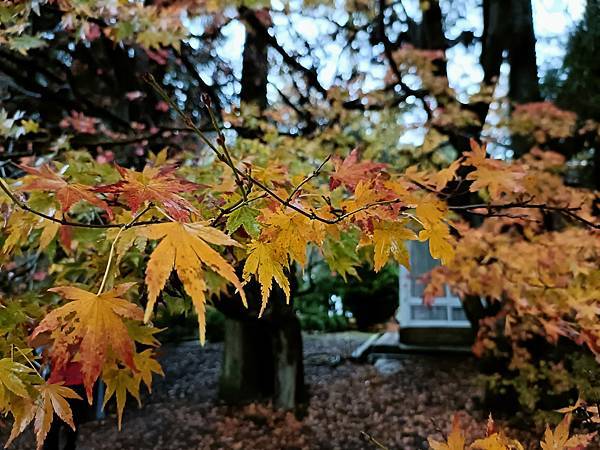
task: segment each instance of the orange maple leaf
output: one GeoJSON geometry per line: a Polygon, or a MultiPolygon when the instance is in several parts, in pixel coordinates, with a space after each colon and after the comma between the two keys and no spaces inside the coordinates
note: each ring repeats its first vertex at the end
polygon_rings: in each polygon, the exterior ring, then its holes
{"type": "Polygon", "coordinates": [[[432,450],[464,450],[465,446],[465,436],[464,432],[461,427],[460,421],[458,415],[454,415],[451,432],[448,436],[447,441],[445,442],[436,441],[430,438],[429,438],[428,442],[432,450]]]}
{"type": "Polygon", "coordinates": [[[130,336],[123,319],[143,320],[143,312],[140,307],[120,297],[132,287],[134,283],[126,283],[117,286],[111,290],[99,295],[74,287],[65,286],[49,289],[72,301],[50,312],[32,333],[30,340],[34,340],[41,333],[50,332],[53,343],[52,356],[53,370],[61,370],[74,360],[80,362],[82,376],[88,399],[91,405],[93,386],[100,374],[110,351],[113,353],[126,365],[134,371],[134,341],[130,336]]]}
{"type": "Polygon", "coordinates": [[[69,183],[66,181],[47,164],[43,164],[39,169],[22,165],[18,166],[28,174],[24,179],[24,184],[17,190],[25,192],[36,191],[53,192],[60,205],[63,212],[69,211],[72,206],[80,201],[85,201],[106,211],[109,218],[113,219],[113,213],[107,203],[94,195],[93,188],[79,183],[69,183]]]}
{"type": "Polygon", "coordinates": [[[196,212],[195,207],[178,193],[190,192],[200,188],[198,184],[189,181],[175,175],[176,166],[168,165],[160,167],[146,166],[141,173],[118,166],[115,166],[123,179],[116,183],[96,188],[96,192],[108,193],[122,195],[125,201],[134,213],[146,202],[152,202],[164,208],[167,213],[174,219],[179,221],[188,220],[190,212],[196,212]]]}
{"type": "Polygon", "coordinates": [[[358,153],[358,149],[353,149],[347,157],[343,160],[338,157],[333,159],[335,170],[330,177],[330,189],[333,190],[342,184],[352,191],[354,190],[359,181],[371,178],[385,168],[387,164],[379,163],[375,163],[370,161],[358,162],[359,157],[358,153]]]}

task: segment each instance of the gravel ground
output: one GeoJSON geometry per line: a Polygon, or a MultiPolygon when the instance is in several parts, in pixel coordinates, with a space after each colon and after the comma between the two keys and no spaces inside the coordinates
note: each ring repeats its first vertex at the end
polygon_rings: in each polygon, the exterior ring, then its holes
{"type": "MultiPolygon", "coordinates": [[[[152,395],[145,397],[142,408],[129,407],[124,418],[122,432],[117,432],[115,416],[81,425],[78,450],[171,450],[238,449],[242,450],[317,449],[357,450],[379,448],[361,433],[366,433],[390,449],[410,450],[427,448],[427,436],[434,434],[438,439],[447,430],[453,414],[459,412],[468,430],[485,430],[486,413],[476,411],[474,399],[480,394],[473,380],[476,370],[470,356],[430,355],[406,355],[390,365],[392,374],[384,375],[369,364],[354,364],[346,359],[366,335],[354,334],[306,336],[304,344],[306,379],[310,386],[311,400],[306,417],[300,422],[290,414],[275,412],[265,403],[234,407],[219,404],[215,399],[222,354],[222,344],[209,344],[202,348],[194,342],[162,347],[162,362],[166,378],[155,380],[152,395]],[[341,364],[331,366],[332,357],[342,356],[341,364]]],[[[33,448],[28,436],[16,444],[17,449],[33,448]]]]}

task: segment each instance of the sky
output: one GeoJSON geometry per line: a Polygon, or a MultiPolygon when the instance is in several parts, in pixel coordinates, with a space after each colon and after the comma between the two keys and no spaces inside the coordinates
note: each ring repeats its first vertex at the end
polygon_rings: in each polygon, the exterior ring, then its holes
{"type": "MultiPolygon", "coordinates": [[[[532,0],[535,33],[538,40],[536,50],[541,77],[548,69],[560,66],[569,32],[582,17],[585,6],[585,0],[532,0]]],[[[343,43],[333,41],[324,46],[322,44],[314,47],[323,47],[319,55],[322,66],[319,71],[319,77],[322,84],[327,86],[331,84],[336,73],[352,70],[355,64],[367,72],[374,71],[365,81],[365,88],[374,87],[380,83],[384,74],[380,68],[374,69],[370,63],[368,55],[357,61],[350,61],[341,57],[343,43]]],[[[448,51],[450,85],[456,88],[472,89],[483,77],[481,69],[477,63],[479,49],[467,49],[461,46],[456,46],[448,51]]],[[[448,38],[456,37],[462,30],[469,29],[481,36],[483,26],[480,8],[464,8],[459,12],[452,1],[443,1],[442,6],[447,20],[445,32],[448,38]]],[[[316,44],[324,33],[333,31],[329,18],[341,23],[346,18],[342,7],[336,13],[324,20],[320,20],[300,14],[293,14],[291,21],[292,27],[310,43],[316,44]]],[[[222,31],[227,38],[218,51],[221,57],[232,62],[237,78],[241,77],[241,52],[245,38],[244,27],[239,21],[233,21],[222,31]]],[[[293,54],[297,50],[293,34],[287,31],[292,28],[285,14],[274,13],[273,20],[281,44],[293,54]]],[[[420,11],[417,0],[404,0],[407,13],[415,20],[420,20],[420,11]]],[[[273,11],[284,11],[284,6],[280,0],[272,0],[273,11]]],[[[291,8],[296,11],[302,11],[302,8],[291,8]]]]}
{"type": "MultiPolygon", "coordinates": [[[[339,8],[321,7],[315,11],[302,7],[302,0],[288,0],[290,7],[286,8],[281,0],[271,0],[271,7],[274,33],[282,46],[292,55],[300,55],[298,60],[308,67],[316,55],[320,65],[318,69],[319,80],[327,89],[333,82],[337,74],[347,78],[356,68],[365,75],[360,87],[364,91],[382,87],[387,68],[385,64],[373,64],[373,59],[382,58],[383,47],[369,45],[367,32],[358,37],[355,52],[344,51],[345,39],[342,35],[336,40],[322,38],[336,29],[332,21],[343,24],[347,17],[342,4],[345,0],[332,0],[339,4],[339,8]],[[299,36],[306,40],[313,49],[311,56],[307,55],[299,36]]],[[[583,16],[586,0],[532,0],[534,27],[537,41],[536,52],[540,80],[549,69],[560,68],[570,32],[583,16]]],[[[479,84],[483,78],[483,72],[478,62],[481,46],[477,43],[469,47],[457,45],[447,50],[449,83],[461,101],[467,101],[469,96],[479,91],[479,84]]],[[[483,29],[482,13],[479,0],[440,0],[445,22],[445,35],[451,39],[456,37],[464,30],[472,30],[476,36],[481,36],[483,29]]],[[[241,65],[245,36],[244,26],[240,21],[232,20],[222,31],[225,38],[217,50],[219,56],[230,64],[237,79],[241,79],[241,65]]],[[[283,87],[289,84],[276,70],[269,77],[268,96],[273,102],[279,99],[274,84],[283,87]]],[[[422,16],[418,0],[403,0],[402,4],[408,16],[418,22],[422,16]]],[[[495,97],[501,98],[507,93],[508,65],[504,64],[495,97]]],[[[406,135],[406,143],[416,144],[422,137],[417,130],[406,135]]],[[[189,26],[199,35],[202,31],[202,21],[197,21],[189,26]]],[[[418,78],[408,75],[404,81],[418,88],[418,78]]],[[[420,123],[425,118],[413,114],[410,123],[420,123]]],[[[206,72],[203,77],[207,83],[211,84],[212,76],[206,72]]],[[[270,54],[278,62],[279,55],[272,49],[270,54]]],[[[501,115],[502,104],[492,106],[498,109],[496,114],[501,115]]],[[[233,9],[226,14],[234,18],[237,12],[233,9]]],[[[234,83],[229,89],[240,89],[239,83],[234,83]]],[[[398,33],[400,29],[389,29],[390,34],[398,33]]]]}

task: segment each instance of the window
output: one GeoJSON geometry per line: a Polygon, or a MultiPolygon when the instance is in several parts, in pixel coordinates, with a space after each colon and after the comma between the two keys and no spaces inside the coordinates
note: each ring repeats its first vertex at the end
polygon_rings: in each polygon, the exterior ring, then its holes
{"type": "Polygon", "coordinates": [[[423,282],[423,275],[440,264],[430,256],[427,242],[410,241],[408,245],[412,270],[410,272],[405,268],[401,266],[399,283],[400,293],[400,306],[397,318],[400,323],[401,328],[442,327],[469,328],[470,324],[459,299],[446,287],[444,296],[436,298],[433,306],[429,307],[423,304],[423,294],[425,286],[423,282]]]}

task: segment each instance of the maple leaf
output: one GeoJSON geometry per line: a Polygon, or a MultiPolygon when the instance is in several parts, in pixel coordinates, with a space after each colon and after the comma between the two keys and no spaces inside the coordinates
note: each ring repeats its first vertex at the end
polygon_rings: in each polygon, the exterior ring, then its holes
{"type": "Polygon", "coordinates": [[[121,195],[134,214],[147,202],[152,202],[161,207],[174,219],[182,221],[188,219],[190,212],[197,213],[196,208],[187,200],[178,194],[185,192],[190,192],[198,189],[199,185],[177,176],[174,173],[177,168],[174,164],[160,167],[146,166],[141,173],[115,165],[123,180],[116,183],[96,188],[96,192],[107,193],[121,195]]]}
{"type": "Polygon", "coordinates": [[[13,424],[10,435],[4,446],[6,448],[24,431],[34,418],[35,414],[34,404],[31,398],[17,398],[16,400],[12,401],[10,410],[13,417],[13,424]]]}
{"type": "Polygon", "coordinates": [[[51,332],[53,343],[53,370],[63,370],[71,360],[76,359],[81,365],[81,371],[88,400],[91,405],[93,385],[99,376],[110,350],[117,355],[121,361],[129,367],[135,369],[133,357],[134,342],[128,333],[123,319],[141,320],[144,312],[136,305],[119,297],[131,288],[134,283],[126,283],[117,286],[111,290],[99,295],[74,287],[65,286],[49,289],[72,301],[50,312],[40,323],[31,336],[31,340],[42,333],[51,332]],[[76,358],[71,358],[70,349],[76,346],[76,358]]]}
{"type": "Polygon", "coordinates": [[[55,414],[75,431],[75,425],[73,421],[73,415],[67,399],[82,399],[74,391],[67,387],[57,384],[45,383],[37,387],[41,397],[36,401],[37,406],[35,412],[34,429],[36,436],[37,450],[41,449],[46,436],[49,430],[55,414]]]}
{"type": "Polygon", "coordinates": [[[248,206],[242,206],[231,213],[228,217],[226,224],[226,228],[229,233],[232,234],[238,229],[242,227],[248,235],[254,238],[258,237],[260,233],[260,226],[256,219],[260,215],[260,211],[257,210],[248,206]]]}
{"type": "Polygon", "coordinates": [[[406,240],[416,239],[415,233],[406,227],[404,222],[380,222],[375,225],[373,233],[374,249],[374,270],[377,272],[385,265],[391,256],[399,263],[410,269],[409,264],[409,256],[405,244],[406,240]]]}
{"type": "Polygon", "coordinates": [[[272,243],[275,246],[282,250],[301,265],[304,266],[306,259],[307,246],[309,242],[314,242],[320,246],[324,237],[324,231],[323,224],[315,221],[297,212],[290,213],[280,210],[273,214],[268,215],[264,218],[263,223],[271,226],[265,230],[264,234],[272,243]]]}
{"type": "MultiPolygon", "coordinates": [[[[40,225],[42,231],[39,238],[39,245],[38,249],[40,252],[47,248],[59,231],[61,227],[60,223],[43,219],[40,225]]],[[[58,213],[53,217],[59,218],[58,213]]]]}
{"type": "Polygon", "coordinates": [[[451,432],[448,436],[447,441],[445,442],[436,441],[430,438],[429,438],[428,442],[432,450],[464,450],[465,446],[465,438],[463,430],[461,428],[459,419],[457,415],[454,415],[453,422],[451,432]]]}
{"type": "Polygon", "coordinates": [[[524,189],[519,182],[525,177],[526,173],[521,167],[507,164],[503,161],[486,157],[486,145],[481,146],[474,140],[470,139],[471,152],[465,152],[465,163],[475,167],[475,170],[469,173],[465,179],[473,181],[470,187],[470,191],[475,192],[487,188],[492,198],[498,198],[501,193],[510,192],[523,192],[524,189]]]}
{"type": "Polygon", "coordinates": [[[383,169],[388,166],[386,164],[376,163],[370,161],[358,162],[359,157],[358,153],[358,149],[354,148],[344,160],[338,157],[333,159],[335,171],[330,175],[330,189],[333,190],[342,184],[346,186],[349,190],[354,191],[355,188],[359,181],[372,178],[383,169]]]}
{"type": "Polygon", "coordinates": [[[431,256],[436,259],[440,259],[443,265],[447,265],[454,257],[454,249],[452,243],[452,239],[449,233],[448,226],[441,222],[439,222],[432,225],[427,225],[424,229],[420,231],[418,237],[420,241],[424,241],[429,240],[429,247],[431,256]]]}
{"type": "Polygon", "coordinates": [[[361,263],[359,256],[356,251],[358,240],[356,233],[343,233],[336,237],[328,236],[321,250],[324,258],[331,271],[340,275],[347,282],[347,274],[359,278],[358,273],[356,269],[361,263]]]}
{"type": "Polygon", "coordinates": [[[27,192],[36,191],[53,192],[57,201],[61,206],[62,212],[68,212],[72,206],[80,201],[86,201],[91,204],[104,210],[111,220],[113,217],[113,213],[107,203],[94,195],[94,191],[92,187],[76,183],[68,183],[57,173],[52,170],[49,165],[45,164],[38,168],[30,167],[21,165],[20,168],[30,175],[25,176],[23,185],[18,188],[19,191],[27,192]]]}
{"type": "Polygon", "coordinates": [[[37,450],[42,449],[44,441],[51,426],[55,414],[75,431],[75,425],[73,419],[73,414],[67,399],[82,399],[73,390],[60,384],[56,384],[46,383],[36,386],[39,395],[35,400],[27,399],[23,399],[18,403],[13,411],[14,421],[10,436],[5,446],[6,447],[25,429],[32,420],[34,420],[34,430],[36,437],[37,450]]]}
{"type": "Polygon", "coordinates": [[[152,373],[154,373],[165,376],[160,365],[153,357],[152,349],[148,349],[134,356],[136,368],[135,373],[128,368],[119,368],[116,364],[110,367],[105,368],[102,378],[106,385],[102,406],[103,409],[108,402],[114,395],[116,397],[117,407],[118,429],[121,430],[122,418],[128,392],[135,398],[141,407],[140,388],[142,380],[151,392],[152,373]]]}
{"type": "Polygon", "coordinates": [[[262,316],[268,302],[269,295],[272,287],[273,279],[282,288],[286,296],[288,303],[290,296],[290,284],[284,272],[288,265],[287,255],[271,243],[256,241],[252,241],[249,246],[249,254],[246,260],[243,271],[243,278],[248,281],[253,274],[261,285],[262,301],[259,317],[262,316]]]}
{"type": "MultiPolygon", "coordinates": [[[[378,185],[372,182],[359,181],[354,191],[354,196],[342,203],[343,210],[347,212],[353,212],[352,219],[356,223],[363,228],[370,228],[370,223],[373,218],[386,219],[392,219],[397,217],[398,213],[394,206],[390,204],[384,205],[377,205],[378,202],[395,200],[399,198],[393,191],[378,185]]],[[[396,204],[396,209],[399,205],[400,204],[396,204]]]]}
{"type": "Polygon", "coordinates": [[[442,221],[448,208],[440,201],[432,197],[428,197],[419,202],[416,208],[415,213],[420,222],[426,227],[442,221]]]}
{"type": "Polygon", "coordinates": [[[31,372],[31,369],[24,365],[14,361],[10,358],[0,359],[0,398],[5,398],[4,390],[7,390],[18,396],[25,398],[29,396],[25,384],[22,379],[22,376],[31,372]]]}
{"type": "Polygon", "coordinates": [[[468,174],[466,179],[473,181],[470,187],[470,191],[475,192],[487,188],[492,198],[498,198],[501,193],[512,192],[523,192],[524,188],[518,183],[525,177],[525,172],[514,167],[509,170],[501,170],[504,168],[496,168],[480,167],[468,174]]]}
{"type": "Polygon", "coordinates": [[[139,233],[149,239],[161,240],[151,255],[147,266],[145,280],[148,287],[148,301],[144,317],[145,322],[149,321],[158,296],[162,290],[171,272],[174,268],[187,294],[191,297],[198,315],[200,338],[202,344],[205,340],[205,306],[207,285],[204,279],[203,265],[207,267],[234,285],[240,294],[245,306],[246,300],[242,285],[235,273],[234,268],[216,251],[209,244],[228,246],[239,246],[240,244],[222,232],[203,223],[190,223],[170,222],[146,226],[140,229],[139,233]]]}
{"type": "Polygon", "coordinates": [[[569,437],[569,431],[571,420],[571,414],[566,414],[562,421],[557,426],[553,432],[547,425],[544,435],[544,439],[540,444],[543,450],[577,450],[585,448],[590,442],[592,440],[596,433],[594,433],[569,437]]]}
{"type": "Polygon", "coordinates": [[[524,450],[523,446],[517,441],[512,439],[507,438],[504,434],[500,433],[494,433],[484,438],[476,440],[470,447],[474,449],[485,450],[524,450]]]}
{"type": "Polygon", "coordinates": [[[441,191],[446,185],[456,177],[456,172],[461,165],[461,160],[459,159],[454,161],[447,167],[438,171],[432,176],[432,180],[435,185],[437,191],[441,191]]]}
{"type": "Polygon", "coordinates": [[[469,142],[470,144],[471,152],[464,152],[465,160],[466,164],[478,167],[482,165],[487,159],[487,145],[485,144],[481,145],[475,140],[471,138],[469,142]]]}

